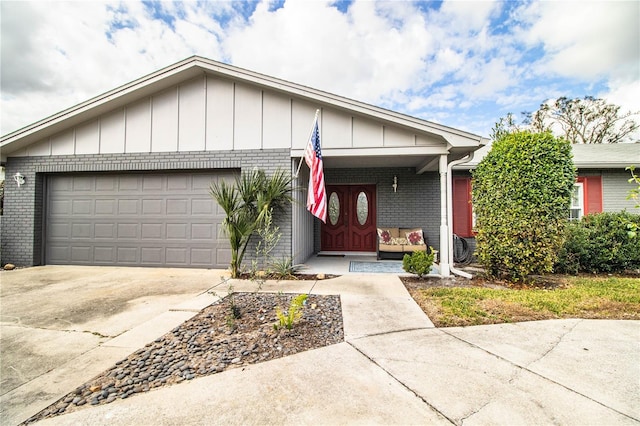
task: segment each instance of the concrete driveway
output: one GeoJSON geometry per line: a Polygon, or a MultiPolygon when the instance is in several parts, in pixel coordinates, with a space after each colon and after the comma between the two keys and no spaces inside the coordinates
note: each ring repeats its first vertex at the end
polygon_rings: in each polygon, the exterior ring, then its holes
{"type": "Polygon", "coordinates": [[[41,407],[59,398],[60,389],[71,389],[79,384],[73,373],[82,369],[84,377],[99,374],[106,367],[147,343],[141,335],[139,340],[132,336],[118,343],[117,336],[155,319],[144,328],[157,327],[159,334],[193,316],[202,306],[181,306],[182,302],[191,301],[200,295],[204,304],[212,302],[215,297],[205,292],[221,281],[222,270],[57,266],[44,266],[0,272],[0,348],[1,352],[0,375],[0,418],[3,425],[26,419],[41,407]],[[102,348],[100,357],[96,357],[94,351],[108,341],[109,348],[102,348]]]}
{"type": "MultiPolygon", "coordinates": [[[[398,277],[390,274],[348,274],[331,280],[268,282],[260,290],[341,295],[345,342],[168,386],[132,397],[40,421],[44,425],[85,425],[326,424],[434,424],[453,425],[485,424],[640,425],[640,321],[613,321],[570,319],[472,327],[437,329],[408,294],[398,277]]],[[[226,288],[219,277],[223,271],[117,268],[42,267],[1,273],[2,333],[2,385],[0,424],[16,425],[184,321],[215,300],[209,288],[224,296],[226,288]]],[[[244,280],[233,283],[237,291],[255,291],[255,285],[244,280]]]]}

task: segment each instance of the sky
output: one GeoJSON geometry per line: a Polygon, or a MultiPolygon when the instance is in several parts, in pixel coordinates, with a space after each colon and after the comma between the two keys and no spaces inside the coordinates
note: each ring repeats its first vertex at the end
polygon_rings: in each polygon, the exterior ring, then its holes
{"type": "Polygon", "coordinates": [[[358,1],[297,0],[241,2],[217,1],[158,2],[144,1],[0,1],[0,134],[6,134],[193,55],[198,55],[487,137],[494,123],[509,112],[535,111],[546,100],[564,96],[572,98],[588,96],[601,97],[627,111],[640,111],[640,1],[358,1]]]}

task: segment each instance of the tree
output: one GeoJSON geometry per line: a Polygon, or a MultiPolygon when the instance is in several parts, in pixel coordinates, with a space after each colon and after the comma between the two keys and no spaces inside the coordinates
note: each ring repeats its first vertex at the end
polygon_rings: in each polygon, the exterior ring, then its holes
{"type": "Polygon", "coordinates": [[[603,99],[587,96],[582,99],[573,99],[562,97],[555,100],[541,104],[538,111],[527,114],[526,122],[531,125],[534,131],[542,132],[549,130],[576,144],[590,144],[617,143],[622,141],[640,127],[636,119],[637,113],[621,113],[621,107],[613,104],[609,104],[603,99]]]}
{"type": "Polygon", "coordinates": [[[283,210],[285,206],[292,202],[291,191],[292,178],[280,169],[268,178],[264,171],[256,169],[249,173],[242,173],[235,181],[234,186],[224,181],[213,182],[210,187],[210,194],[215,199],[225,212],[226,216],[222,224],[224,231],[229,239],[231,250],[231,277],[237,279],[240,275],[240,269],[249,241],[256,230],[261,226],[270,222],[274,211],[283,210]]]}
{"type": "Polygon", "coordinates": [[[572,159],[569,141],[555,138],[551,133],[532,133],[527,130],[507,134],[494,142],[491,150],[479,164],[473,174],[472,190],[477,232],[477,256],[490,276],[507,278],[516,281],[526,279],[527,275],[551,272],[564,239],[564,229],[568,217],[575,176],[575,170],[572,159]]]}
{"type": "Polygon", "coordinates": [[[492,139],[497,140],[502,135],[526,129],[538,133],[550,131],[557,136],[562,137],[575,144],[591,144],[614,143],[622,142],[631,137],[640,126],[638,122],[638,112],[633,112],[622,113],[620,105],[608,104],[604,99],[587,96],[582,99],[578,98],[574,99],[563,97],[542,103],[536,112],[522,112],[524,118],[521,125],[516,124],[513,114],[509,113],[506,117],[499,120],[492,130],[492,139]]]}

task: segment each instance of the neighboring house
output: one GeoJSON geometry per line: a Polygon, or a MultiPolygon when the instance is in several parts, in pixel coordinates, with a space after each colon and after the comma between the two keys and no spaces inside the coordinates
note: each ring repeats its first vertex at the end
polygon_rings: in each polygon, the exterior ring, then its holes
{"type": "MultiPolygon", "coordinates": [[[[635,208],[635,202],[626,198],[633,187],[628,181],[631,176],[626,167],[633,165],[640,168],[640,144],[619,144],[572,144],[573,160],[577,170],[577,179],[575,185],[570,219],[578,219],[585,215],[592,213],[620,211],[625,209],[631,212],[640,213],[639,209],[635,208]]],[[[488,144],[474,153],[473,159],[467,163],[456,167],[453,174],[453,232],[460,237],[474,237],[474,228],[471,198],[471,174],[470,170],[474,169],[490,149],[492,144],[488,144]]]]}
{"type": "Polygon", "coordinates": [[[488,141],[476,135],[200,57],[192,57],[0,138],[2,162],[6,167],[7,183],[2,232],[2,261],[23,265],[60,264],[195,267],[227,268],[230,261],[229,243],[220,231],[223,214],[209,195],[210,181],[232,178],[242,171],[259,167],[269,172],[279,168],[295,172],[307,144],[316,109],[320,110],[319,118],[327,193],[335,213],[326,226],[305,211],[308,170],[304,164],[295,185],[304,188],[294,194],[298,202],[277,221],[282,237],[274,255],[290,257],[298,264],[317,252],[376,252],[376,226],[422,227],[428,243],[441,251],[441,272],[448,276],[448,257],[445,250],[449,234],[447,201],[448,165],[484,145],[488,141]],[[18,173],[25,179],[19,187],[13,177],[18,173]]]}

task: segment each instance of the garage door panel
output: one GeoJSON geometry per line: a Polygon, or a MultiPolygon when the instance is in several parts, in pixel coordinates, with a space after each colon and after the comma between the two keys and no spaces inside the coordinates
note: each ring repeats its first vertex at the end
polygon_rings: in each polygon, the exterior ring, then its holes
{"type": "Polygon", "coordinates": [[[72,226],[71,239],[92,239],[92,225],[89,223],[74,223],[72,226]]]}
{"type": "Polygon", "coordinates": [[[172,223],[174,224],[167,224],[167,231],[166,236],[167,240],[186,240],[188,235],[188,230],[187,225],[183,223],[178,224],[172,223]]]}
{"type": "Polygon", "coordinates": [[[163,206],[164,204],[162,199],[147,199],[143,200],[142,207],[142,214],[147,215],[159,215],[163,214],[163,206]]]}
{"type": "Polygon", "coordinates": [[[232,256],[231,255],[231,250],[228,248],[219,248],[217,249],[216,250],[216,257],[219,263],[220,262],[221,262],[226,265],[229,265],[231,261],[232,256]]]}
{"type": "Polygon", "coordinates": [[[134,264],[140,263],[138,261],[138,256],[139,248],[135,247],[117,247],[117,262],[121,264],[127,264],[125,263],[134,264]]]}
{"type": "Polygon", "coordinates": [[[209,197],[210,198],[198,199],[191,199],[191,215],[214,215],[214,207],[215,201],[209,197]]]}
{"type": "Polygon", "coordinates": [[[49,225],[49,234],[52,240],[53,239],[59,238],[68,239],[71,237],[70,232],[70,227],[67,222],[61,223],[51,222],[49,225]]]}
{"type": "Polygon", "coordinates": [[[94,180],[90,177],[82,177],[78,176],[73,178],[72,188],[74,193],[92,191],[93,185],[94,180]]]}
{"type": "Polygon", "coordinates": [[[185,266],[188,265],[187,261],[188,257],[187,248],[166,248],[166,258],[168,264],[185,266]]]}
{"type": "Polygon", "coordinates": [[[112,223],[94,223],[94,239],[103,239],[107,238],[112,239],[116,237],[115,230],[116,226],[112,223]]]}
{"type": "Polygon", "coordinates": [[[122,199],[118,201],[118,216],[127,215],[138,215],[138,206],[139,200],[135,199],[122,199]]]}
{"type": "Polygon", "coordinates": [[[210,182],[222,179],[233,181],[233,171],[221,171],[205,173],[158,173],[63,175],[53,175],[48,178],[47,185],[45,257],[48,264],[138,265],[143,266],[218,267],[226,269],[231,259],[228,240],[220,232],[224,214],[209,194],[210,182]]]}
{"type": "Polygon", "coordinates": [[[117,177],[113,175],[105,175],[103,176],[98,176],[96,179],[95,188],[96,192],[113,192],[117,187],[117,177]]]}
{"type": "Polygon", "coordinates": [[[91,199],[76,199],[78,200],[73,200],[72,205],[72,211],[74,215],[87,215],[92,214],[92,207],[93,203],[91,199]]]}
{"type": "Polygon", "coordinates": [[[60,245],[50,244],[48,247],[49,258],[51,262],[67,262],[70,257],[70,253],[71,249],[69,245],[60,245]]]}
{"type": "Polygon", "coordinates": [[[142,223],[142,231],[141,238],[144,240],[152,239],[156,239],[161,240],[163,237],[162,232],[164,227],[162,223],[142,223]]]}
{"type": "Polygon", "coordinates": [[[147,176],[143,176],[143,189],[146,191],[159,190],[163,190],[163,180],[161,176],[149,175],[145,175],[147,176]]]}
{"type": "Polygon", "coordinates": [[[106,264],[108,265],[116,263],[115,251],[115,247],[107,246],[96,246],[94,249],[94,263],[99,264],[106,264]]]}
{"type": "Polygon", "coordinates": [[[88,246],[73,246],[71,249],[71,256],[72,262],[76,263],[80,263],[89,264],[92,258],[92,247],[88,246]]]}
{"type": "Polygon", "coordinates": [[[72,213],[71,204],[71,200],[61,200],[55,199],[51,200],[49,210],[51,216],[54,217],[60,215],[66,216],[72,213]]]}
{"type": "Polygon", "coordinates": [[[213,260],[213,250],[211,249],[195,248],[191,250],[191,265],[203,266],[210,265],[213,260]]]}
{"type": "Polygon", "coordinates": [[[119,192],[139,191],[140,177],[139,175],[131,175],[129,176],[123,175],[119,177],[118,188],[119,192]]]}
{"type": "Polygon", "coordinates": [[[165,263],[164,256],[164,251],[162,248],[154,247],[144,247],[141,249],[142,263],[147,264],[162,265],[165,263]]]}
{"type": "Polygon", "coordinates": [[[188,199],[178,199],[174,198],[172,199],[166,199],[166,211],[167,215],[183,215],[187,214],[188,210],[188,199]]]}
{"type": "Polygon", "coordinates": [[[115,207],[118,201],[114,199],[99,199],[95,201],[95,209],[94,213],[97,215],[113,215],[116,211],[115,207]]]}
{"type": "Polygon", "coordinates": [[[181,175],[175,175],[167,177],[167,189],[171,191],[177,191],[175,190],[185,191],[188,189],[188,185],[187,176],[181,175]]]}

